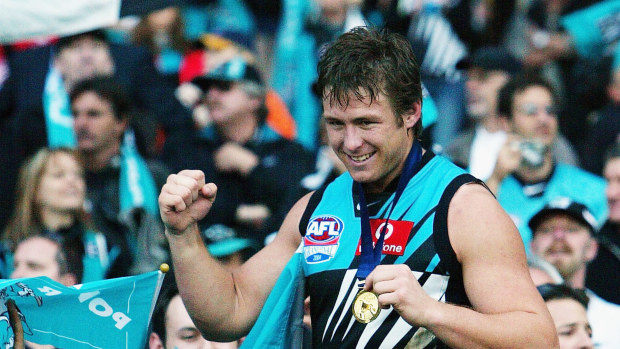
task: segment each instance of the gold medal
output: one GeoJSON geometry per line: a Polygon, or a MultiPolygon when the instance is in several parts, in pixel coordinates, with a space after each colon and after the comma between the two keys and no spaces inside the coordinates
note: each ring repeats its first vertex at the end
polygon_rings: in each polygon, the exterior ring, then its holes
{"type": "Polygon", "coordinates": [[[366,324],[376,319],[379,314],[381,310],[378,300],[378,296],[374,293],[368,291],[360,290],[356,296],[353,301],[352,308],[352,312],[354,316],[358,322],[366,324]]]}

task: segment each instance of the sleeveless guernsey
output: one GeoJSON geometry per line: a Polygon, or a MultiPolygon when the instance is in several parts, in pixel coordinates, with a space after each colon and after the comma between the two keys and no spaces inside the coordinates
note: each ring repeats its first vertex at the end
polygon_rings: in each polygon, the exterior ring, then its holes
{"type": "MultiPolygon", "coordinates": [[[[353,189],[353,180],[346,172],[324,188],[314,193],[300,223],[300,232],[304,235],[303,244],[304,270],[307,288],[311,298],[313,347],[330,348],[403,348],[416,335],[424,344],[420,348],[442,348],[446,347],[427,331],[413,327],[407,323],[392,309],[383,309],[377,319],[366,325],[356,322],[351,313],[352,300],[358,291],[355,276],[359,262],[360,231],[359,204],[353,189]]],[[[386,231],[381,264],[407,264],[427,294],[437,300],[467,306],[471,305],[465,294],[462,279],[461,267],[450,244],[447,231],[448,204],[460,185],[473,182],[482,183],[444,158],[427,151],[422,159],[422,166],[409,182],[392,214],[386,231]]],[[[394,197],[393,193],[386,193],[386,199],[378,202],[368,201],[373,239],[375,243],[394,197]]]]}

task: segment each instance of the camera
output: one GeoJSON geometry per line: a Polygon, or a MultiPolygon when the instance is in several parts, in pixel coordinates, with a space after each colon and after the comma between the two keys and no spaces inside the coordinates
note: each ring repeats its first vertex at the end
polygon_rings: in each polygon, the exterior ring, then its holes
{"type": "Polygon", "coordinates": [[[519,149],[521,153],[522,161],[523,165],[533,168],[537,168],[543,165],[544,160],[545,146],[543,143],[537,140],[525,140],[520,142],[519,143],[519,149]]]}

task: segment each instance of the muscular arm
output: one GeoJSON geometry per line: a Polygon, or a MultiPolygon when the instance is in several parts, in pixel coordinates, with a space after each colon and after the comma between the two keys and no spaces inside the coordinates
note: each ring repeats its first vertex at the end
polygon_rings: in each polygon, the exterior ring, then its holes
{"type": "Polygon", "coordinates": [[[474,309],[439,302],[427,295],[406,265],[379,265],[366,280],[366,289],[373,289],[378,295],[381,306],[391,305],[410,324],[423,327],[431,331],[443,342],[453,348],[557,348],[558,344],[554,326],[546,307],[532,282],[527,269],[524,248],[514,224],[486,189],[478,185],[465,185],[458,190],[450,203],[448,215],[448,227],[451,244],[462,267],[465,290],[474,309]]]}
{"type": "Polygon", "coordinates": [[[176,279],[182,299],[195,324],[207,339],[225,341],[236,339],[246,334],[254,323],[267,297],[279,275],[301,241],[298,226],[299,220],[307,204],[308,196],[301,199],[291,210],[282,225],[279,234],[273,242],[264,248],[238,269],[232,273],[224,269],[207,251],[201,239],[196,222],[207,213],[215,199],[216,187],[212,184],[204,185],[204,174],[200,171],[183,171],[176,175],[170,176],[160,195],[160,209],[166,228],[166,233],[170,246],[176,279]]]}
{"type": "Polygon", "coordinates": [[[474,309],[435,302],[424,325],[448,345],[455,348],[553,348],[558,346],[554,325],[543,301],[534,286],[528,273],[524,249],[519,235],[512,221],[485,189],[477,185],[467,185],[458,190],[449,207],[448,220],[449,237],[458,259],[462,265],[465,289],[474,309]]]}

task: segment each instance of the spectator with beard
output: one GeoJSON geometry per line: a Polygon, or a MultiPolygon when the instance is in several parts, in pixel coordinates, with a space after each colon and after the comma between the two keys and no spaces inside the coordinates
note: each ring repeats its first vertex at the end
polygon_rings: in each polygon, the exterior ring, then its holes
{"type": "MultiPolygon", "coordinates": [[[[598,228],[598,224],[594,216],[588,208],[584,205],[566,198],[556,198],[545,206],[530,219],[529,225],[533,233],[533,238],[531,242],[531,249],[533,253],[555,266],[569,286],[579,289],[585,289],[586,272],[589,263],[596,256],[598,245],[593,236],[598,228]]],[[[620,348],[620,334],[618,330],[617,321],[620,317],[620,306],[605,301],[590,290],[586,290],[590,300],[588,308],[588,316],[592,325],[594,342],[597,348],[620,348]]]]}

